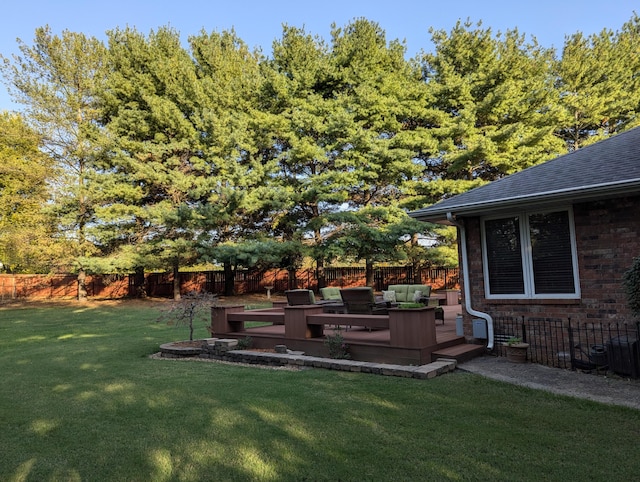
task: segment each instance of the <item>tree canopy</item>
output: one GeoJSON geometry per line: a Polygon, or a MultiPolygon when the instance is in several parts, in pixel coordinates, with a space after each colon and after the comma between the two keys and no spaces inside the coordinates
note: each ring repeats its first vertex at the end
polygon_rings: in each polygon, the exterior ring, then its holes
{"type": "Polygon", "coordinates": [[[47,184],[53,177],[53,160],[40,151],[41,141],[36,132],[29,128],[19,114],[0,113],[0,256],[1,270],[12,272],[19,272],[26,269],[47,270],[53,258],[63,255],[62,245],[50,239],[56,235],[51,216],[47,215],[44,208],[48,199],[47,184]]]}
{"type": "Polygon", "coordinates": [[[292,271],[310,259],[322,277],[323,266],[336,261],[374,263],[400,261],[419,265],[453,262],[456,244],[451,230],[410,220],[406,212],[486,183],[639,124],[640,19],[635,15],[617,31],[606,30],[587,37],[578,32],[567,37],[562,52],[543,48],[516,29],[496,34],[480,22],[460,21],[449,31],[431,29],[433,49],[407,60],[403,42],[388,39],[379,24],[359,17],[343,27],[334,25],[327,41],[300,28],[285,25],[269,56],[250,50],[234,31],[199,32],[183,42],[178,32],[167,26],[145,34],[128,27],[106,32],[106,42],[67,30],[56,36],[48,26],[37,29],[32,47],[20,41],[21,56],[2,58],[2,75],[15,99],[25,105],[22,114],[1,116],[0,260],[5,268],[24,271],[137,272],[151,269],[172,270],[202,262],[222,264],[230,277],[238,267],[261,269],[275,266],[292,271]],[[19,247],[26,238],[42,247],[40,256],[19,247]]]}

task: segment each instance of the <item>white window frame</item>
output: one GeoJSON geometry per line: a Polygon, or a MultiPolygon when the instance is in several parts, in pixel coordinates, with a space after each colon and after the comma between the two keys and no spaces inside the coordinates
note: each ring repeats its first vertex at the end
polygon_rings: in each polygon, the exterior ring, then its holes
{"type": "Polygon", "coordinates": [[[481,218],[481,233],[484,282],[486,299],[577,299],[581,298],[580,287],[580,281],[578,269],[577,251],[573,211],[571,207],[560,207],[552,209],[542,210],[521,211],[490,216],[481,218]],[[568,218],[574,281],[574,293],[540,294],[535,294],[532,252],[530,234],[529,217],[532,215],[552,213],[562,211],[567,212],[568,218]],[[492,294],[490,291],[488,265],[488,252],[486,242],[485,221],[503,218],[519,217],[522,269],[524,281],[524,293],[518,294],[492,294]]]}

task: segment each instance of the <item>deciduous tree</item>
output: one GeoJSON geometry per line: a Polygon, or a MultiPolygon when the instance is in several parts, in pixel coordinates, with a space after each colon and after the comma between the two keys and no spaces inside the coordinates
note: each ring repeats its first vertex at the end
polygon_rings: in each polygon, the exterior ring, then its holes
{"type": "Polygon", "coordinates": [[[54,171],[53,160],[39,149],[40,139],[36,132],[29,128],[20,114],[0,113],[0,265],[0,271],[39,273],[52,271],[57,265],[55,258],[61,255],[66,244],[58,239],[53,220],[44,210],[49,198],[49,188],[48,181],[52,180],[54,171]]]}

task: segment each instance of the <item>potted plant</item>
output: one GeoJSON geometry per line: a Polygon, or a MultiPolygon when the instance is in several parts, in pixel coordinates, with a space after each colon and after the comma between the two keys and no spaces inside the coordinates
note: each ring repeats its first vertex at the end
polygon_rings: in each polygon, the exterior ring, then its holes
{"type": "Polygon", "coordinates": [[[517,363],[525,363],[527,359],[527,352],[529,344],[522,341],[521,337],[512,337],[507,340],[506,345],[507,359],[512,362],[517,363]]]}

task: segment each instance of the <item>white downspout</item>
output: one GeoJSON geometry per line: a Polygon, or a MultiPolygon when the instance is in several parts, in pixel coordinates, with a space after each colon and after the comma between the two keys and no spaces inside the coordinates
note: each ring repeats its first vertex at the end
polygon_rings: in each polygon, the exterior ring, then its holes
{"type": "Polygon", "coordinates": [[[487,332],[488,340],[487,349],[492,351],[494,344],[493,318],[488,314],[473,309],[471,305],[470,287],[466,237],[466,231],[463,223],[458,222],[450,211],[447,215],[447,220],[460,229],[460,240],[461,244],[460,248],[462,261],[465,309],[470,315],[484,319],[487,323],[487,332]]]}

